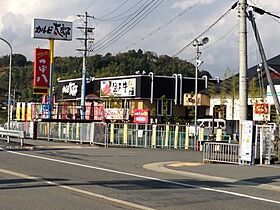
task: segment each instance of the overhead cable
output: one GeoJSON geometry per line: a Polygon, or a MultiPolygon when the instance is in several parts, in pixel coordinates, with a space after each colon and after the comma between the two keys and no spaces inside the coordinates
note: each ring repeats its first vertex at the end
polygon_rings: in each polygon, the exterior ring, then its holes
{"type": "Polygon", "coordinates": [[[135,12],[128,17],[116,27],[111,31],[107,34],[105,35],[99,40],[95,43],[96,47],[97,47],[106,41],[118,31],[122,29],[125,26],[131,21],[143,12],[145,8],[151,4],[152,2],[153,1],[146,0],[135,12]]]}
{"type": "Polygon", "coordinates": [[[261,15],[266,14],[267,14],[273,17],[280,19],[280,16],[277,15],[270,12],[266,11],[265,10],[258,7],[252,6],[249,7],[253,8],[253,11],[261,15]]]}
{"type": "MultiPolygon", "coordinates": [[[[149,33],[148,34],[148,35],[142,37],[139,41],[143,41],[155,34],[159,31],[171,24],[174,23],[175,20],[182,16],[187,12],[193,8],[198,5],[197,3],[187,8],[168,21],[168,23],[165,23],[160,26],[154,30],[149,33]]],[[[127,50],[128,49],[136,44],[136,41],[131,44],[131,45],[126,47],[122,50],[121,51],[127,50]]]]}
{"type": "Polygon", "coordinates": [[[129,17],[134,13],[124,16],[124,15],[136,7],[137,7],[138,4],[141,3],[142,0],[137,1],[134,5],[133,5],[129,8],[120,14],[116,15],[112,17],[106,18],[98,17],[94,18],[99,21],[118,21],[129,17]]]}
{"type": "Polygon", "coordinates": [[[236,2],[232,5],[230,9],[229,9],[220,17],[212,24],[205,30],[197,36],[190,42],[181,49],[176,53],[172,56],[174,57],[181,53],[182,52],[188,47],[191,45],[192,45],[193,41],[201,37],[202,36],[212,28],[231,11],[231,10],[235,9],[236,5],[237,7],[238,2],[238,1],[236,2]]]}
{"type": "Polygon", "coordinates": [[[115,12],[127,3],[129,0],[125,0],[124,2],[110,12],[105,15],[102,16],[97,19],[101,19],[109,16],[115,12]]]}
{"type": "Polygon", "coordinates": [[[140,11],[139,13],[130,20],[125,25],[121,27],[122,28],[109,37],[107,37],[101,44],[100,42],[98,46],[95,46],[94,52],[96,52],[97,53],[102,51],[107,48],[121,38],[133,28],[138,24],[146,17],[158,7],[164,0],[157,0],[150,4],[146,5],[145,9],[140,11]],[[144,13],[140,16],[138,15],[142,13],[144,13]]]}
{"type": "MultiPolygon", "coordinates": [[[[222,40],[232,32],[238,25],[238,23],[236,24],[220,37],[214,42],[212,44],[208,45],[207,46],[202,49],[205,50],[212,47],[222,40]]],[[[196,54],[194,51],[193,53],[191,53],[185,56],[187,57],[192,56],[196,54]]]]}

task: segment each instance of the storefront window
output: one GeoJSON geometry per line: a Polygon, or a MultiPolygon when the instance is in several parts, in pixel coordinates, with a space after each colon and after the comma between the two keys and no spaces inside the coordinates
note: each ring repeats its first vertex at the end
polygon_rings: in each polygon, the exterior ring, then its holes
{"type": "Polygon", "coordinates": [[[172,105],[172,100],[170,99],[166,99],[168,100],[157,100],[157,115],[160,116],[164,116],[164,115],[168,116],[172,116],[172,110],[173,106],[172,105]]]}

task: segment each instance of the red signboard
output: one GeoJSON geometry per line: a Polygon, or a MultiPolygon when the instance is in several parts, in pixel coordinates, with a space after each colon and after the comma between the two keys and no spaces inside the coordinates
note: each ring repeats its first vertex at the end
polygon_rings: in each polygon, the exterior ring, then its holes
{"type": "Polygon", "coordinates": [[[263,103],[261,104],[255,104],[255,114],[268,114],[269,110],[268,104],[263,103]]]}
{"type": "Polygon", "coordinates": [[[50,53],[49,49],[42,49],[36,48],[35,50],[34,69],[34,75],[33,86],[36,87],[49,87],[49,83],[50,65],[50,53]]]}
{"type": "Polygon", "coordinates": [[[142,124],[141,123],[145,124],[148,123],[149,115],[149,110],[147,109],[134,109],[134,123],[138,123],[142,124]]]}

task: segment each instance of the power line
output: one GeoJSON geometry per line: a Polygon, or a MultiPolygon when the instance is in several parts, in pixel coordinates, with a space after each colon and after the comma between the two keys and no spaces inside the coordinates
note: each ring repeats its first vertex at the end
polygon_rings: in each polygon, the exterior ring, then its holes
{"type": "Polygon", "coordinates": [[[204,50],[209,48],[213,46],[222,40],[227,36],[236,28],[237,28],[237,27],[239,23],[236,24],[228,31],[224,34],[218,39],[214,42],[209,45],[206,46],[208,47],[204,47],[204,50]]]}
{"type": "MultiPolygon", "coordinates": [[[[220,37],[214,42],[206,47],[203,48],[203,50],[204,50],[208,49],[212,47],[222,40],[232,32],[238,25],[238,23],[236,24],[220,37]]],[[[196,54],[195,53],[195,52],[191,53],[185,56],[188,57],[196,54]]]]}
{"type": "Polygon", "coordinates": [[[112,35],[114,37],[112,38],[107,38],[107,42],[102,45],[100,43],[95,52],[97,53],[107,48],[118,40],[131,30],[134,27],[139,23],[153,11],[165,0],[158,0],[153,3],[148,5],[149,6],[147,10],[145,11],[143,10],[134,17],[127,23],[123,26],[126,26],[125,28],[116,32],[116,33],[112,35]],[[143,12],[144,12],[141,17],[136,17],[143,12]],[[131,23],[130,23],[132,20],[134,21],[131,23]],[[136,19],[134,20],[132,19],[136,19]],[[129,25],[127,26],[125,25],[129,25]]]}
{"type": "Polygon", "coordinates": [[[125,11],[122,13],[112,17],[104,19],[99,17],[97,17],[94,19],[101,21],[117,21],[130,17],[133,13],[129,15],[122,17],[122,16],[130,11],[134,8],[140,3],[141,3],[142,0],[140,0],[137,2],[125,11]]]}
{"type": "MultiPolygon", "coordinates": [[[[148,38],[150,37],[164,28],[168,26],[173,23],[174,23],[175,20],[182,16],[187,12],[199,4],[197,3],[195,3],[195,4],[182,11],[182,12],[176,15],[176,16],[169,20],[167,24],[165,23],[160,26],[154,30],[149,33],[148,34],[148,35],[142,37],[139,41],[143,41],[148,38]]],[[[136,42],[133,42],[131,45],[126,47],[122,50],[121,51],[127,50],[128,49],[136,44],[136,42]]]]}
{"type": "Polygon", "coordinates": [[[273,17],[272,18],[273,20],[279,23],[280,23],[280,22],[277,18],[273,17]]]}
{"type": "Polygon", "coordinates": [[[97,43],[96,41],[96,47],[97,47],[106,41],[118,31],[124,27],[126,25],[132,20],[140,14],[142,13],[140,12],[144,12],[143,11],[148,5],[152,3],[153,2],[149,2],[149,0],[146,0],[132,15],[127,18],[121,23],[111,31],[100,39],[97,43]],[[147,5],[144,4],[148,3],[147,4],[147,5]],[[130,18],[131,20],[129,20],[130,18]]]}
{"type": "Polygon", "coordinates": [[[205,30],[197,36],[190,42],[181,49],[176,53],[172,56],[174,57],[181,53],[182,52],[193,43],[194,40],[197,39],[202,36],[207,32],[213,27],[222,19],[232,10],[235,9],[236,5],[237,6],[238,1],[236,2],[232,5],[230,9],[229,9],[220,17],[212,24],[205,30]]]}
{"type": "Polygon", "coordinates": [[[144,12],[143,16],[138,17],[136,20],[132,22],[132,24],[127,27],[114,38],[108,42],[107,43],[105,46],[99,47],[99,50],[98,48],[97,52],[101,52],[102,51],[114,43],[118,40],[124,35],[127,33],[139,23],[147,16],[159,6],[164,0],[157,0],[156,3],[149,8],[148,9],[148,10],[144,12]]]}
{"type": "Polygon", "coordinates": [[[275,18],[276,18],[280,19],[280,16],[277,15],[267,11],[261,8],[253,6],[249,6],[254,9],[253,10],[253,11],[261,15],[266,14],[267,14],[275,18]]]}
{"type": "Polygon", "coordinates": [[[125,0],[124,2],[110,12],[105,15],[102,16],[97,19],[101,19],[110,15],[117,11],[119,9],[129,1],[130,0],[125,0]]]}
{"type": "Polygon", "coordinates": [[[83,11],[87,11],[92,5],[95,1],[96,0],[92,0],[88,5],[83,11]]]}

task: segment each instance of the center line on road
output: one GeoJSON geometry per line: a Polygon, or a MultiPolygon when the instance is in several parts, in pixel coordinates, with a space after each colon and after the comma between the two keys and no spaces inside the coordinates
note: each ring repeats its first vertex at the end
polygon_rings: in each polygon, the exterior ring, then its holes
{"type": "Polygon", "coordinates": [[[155,209],[138,204],[122,200],[111,197],[110,197],[96,193],[80,189],[64,185],[59,184],[55,182],[49,181],[43,179],[38,177],[30,176],[20,173],[0,168],[0,173],[2,173],[17,177],[25,179],[40,181],[41,181],[48,184],[52,186],[54,186],[67,190],[82,194],[94,197],[100,199],[115,203],[116,204],[118,204],[122,206],[126,206],[134,209],[145,210],[155,210],[155,209]]]}
{"type": "Polygon", "coordinates": [[[4,151],[8,153],[24,156],[34,158],[50,161],[55,162],[71,165],[81,167],[93,169],[101,171],[129,176],[134,177],[161,182],[175,185],[180,186],[195,188],[207,191],[232,195],[245,198],[261,201],[277,204],[280,204],[280,201],[263,198],[249,195],[246,194],[233,192],[224,190],[214,189],[207,187],[202,187],[197,185],[189,184],[173,181],[166,180],[153,177],[136,174],[110,169],[98,167],[82,164],[66,161],[57,159],[49,158],[41,156],[22,153],[19,152],[6,150],[0,147],[0,150],[4,151]]]}

